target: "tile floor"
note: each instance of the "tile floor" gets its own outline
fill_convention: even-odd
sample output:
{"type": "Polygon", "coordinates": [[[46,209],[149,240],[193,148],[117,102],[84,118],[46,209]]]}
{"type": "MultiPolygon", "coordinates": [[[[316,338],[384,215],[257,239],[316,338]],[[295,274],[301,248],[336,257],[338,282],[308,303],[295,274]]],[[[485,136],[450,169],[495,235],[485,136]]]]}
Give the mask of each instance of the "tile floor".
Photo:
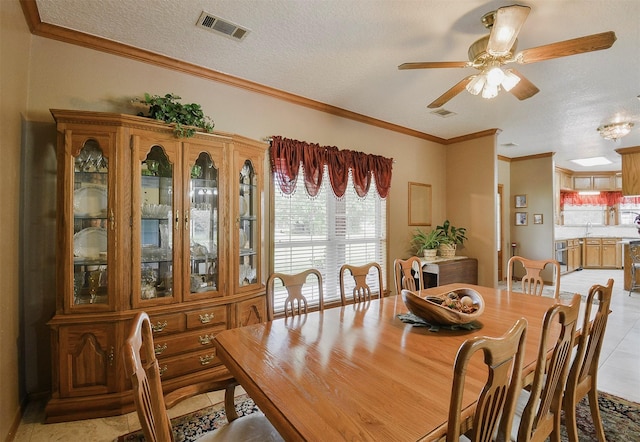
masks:
{"type": "MultiPolygon", "coordinates": [[[[637,344],[640,340],[640,292],[635,292],[630,296],[623,289],[623,270],[583,270],[566,275],[561,278],[561,290],[577,292],[585,295],[592,284],[605,284],[609,278],[615,279],[610,316],[601,354],[598,384],[600,390],[640,403],[640,349],[637,344]]],[[[113,417],[54,424],[43,424],[43,404],[34,403],[29,405],[14,440],[18,442],[32,442],[82,440],[89,442],[109,442],[121,435],[140,428],[136,413],[113,417]]],[[[180,403],[170,410],[170,416],[175,417],[223,401],[223,391],[200,395],[180,403]]],[[[237,392],[242,393],[240,387],[237,392]]]]}

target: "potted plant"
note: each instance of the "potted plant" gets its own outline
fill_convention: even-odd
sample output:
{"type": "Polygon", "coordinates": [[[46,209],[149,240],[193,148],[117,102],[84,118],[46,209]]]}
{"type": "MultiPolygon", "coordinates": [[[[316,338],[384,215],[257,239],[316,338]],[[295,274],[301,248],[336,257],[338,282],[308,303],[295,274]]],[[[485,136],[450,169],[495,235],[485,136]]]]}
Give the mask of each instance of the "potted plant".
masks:
{"type": "Polygon", "coordinates": [[[427,233],[418,228],[417,228],[411,241],[416,249],[417,255],[423,255],[426,259],[431,260],[435,259],[440,242],[440,233],[434,229],[427,233]]]}
{"type": "Polygon", "coordinates": [[[439,232],[439,236],[440,246],[439,244],[440,255],[444,257],[450,257],[455,256],[456,249],[458,245],[462,245],[467,238],[466,235],[466,228],[462,227],[456,227],[452,225],[449,220],[445,220],[445,222],[441,225],[436,226],[435,231],[439,232]]]}
{"type": "Polygon", "coordinates": [[[213,119],[205,115],[200,105],[195,103],[187,104],[183,104],[179,102],[182,97],[172,94],[167,94],[162,96],[145,93],[143,99],[137,98],[132,100],[134,104],[139,103],[148,107],[148,116],[139,111],[138,116],[143,116],[166,122],[173,125],[175,137],[182,138],[192,137],[198,128],[207,132],[212,132],[214,127],[213,119]]]}

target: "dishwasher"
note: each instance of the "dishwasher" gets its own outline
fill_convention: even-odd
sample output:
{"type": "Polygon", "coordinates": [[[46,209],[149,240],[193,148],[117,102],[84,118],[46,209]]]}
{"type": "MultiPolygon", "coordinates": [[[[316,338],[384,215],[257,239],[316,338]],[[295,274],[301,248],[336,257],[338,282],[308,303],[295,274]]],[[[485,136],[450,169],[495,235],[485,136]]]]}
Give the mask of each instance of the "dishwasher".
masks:
{"type": "Polygon", "coordinates": [[[567,273],[568,269],[568,244],[566,240],[559,240],[555,242],[555,258],[560,264],[560,273],[562,274],[567,273]]]}

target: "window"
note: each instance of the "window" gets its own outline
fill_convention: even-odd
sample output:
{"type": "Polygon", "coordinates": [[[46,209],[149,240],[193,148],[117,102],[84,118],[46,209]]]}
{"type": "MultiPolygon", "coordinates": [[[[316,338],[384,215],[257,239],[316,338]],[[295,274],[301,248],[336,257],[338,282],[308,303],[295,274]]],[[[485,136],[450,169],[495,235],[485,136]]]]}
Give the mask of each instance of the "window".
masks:
{"type": "MultiPolygon", "coordinates": [[[[343,199],[337,199],[327,185],[323,184],[320,191],[316,197],[310,198],[305,190],[303,173],[298,178],[295,192],[289,196],[283,194],[277,185],[274,190],[274,272],[297,273],[310,268],[317,268],[322,273],[325,305],[340,301],[338,271],[342,264],[362,265],[374,261],[378,263],[383,270],[383,282],[385,279],[385,267],[387,251],[386,240],[386,201],[378,196],[375,185],[372,185],[366,197],[360,199],[356,194],[350,179],[343,199]]],[[[277,279],[274,286],[275,298],[274,313],[282,312],[287,293],[277,279]]],[[[310,277],[304,294],[312,305],[318,303],[318,291],[314,281],[310,277]]],[[[379,292],[377,276],[372,274],[367,281],[375,292],[379,292]]],[[[322,183],[329,183],[325,168],[325,178],[322,183]]],[[[353,287],[347,285],[346,289],[350,291],[353,287]]]]}
{"type": "Polygon", "coordinates": [[[640,198],[636,196],[626,197],[626,196],[621,198],[619,208],[619,224],[624,225],[633,225],[635,220],[636,216],[640,214],[640,198]]]}
{"type": "Polygon", "coordinates": [[[604,225],[606,220],[607,206],[605,205],[577,205],[565,204],[564,209],[564,225],[585,225],[590,222],[593,225],[604,225]]]}

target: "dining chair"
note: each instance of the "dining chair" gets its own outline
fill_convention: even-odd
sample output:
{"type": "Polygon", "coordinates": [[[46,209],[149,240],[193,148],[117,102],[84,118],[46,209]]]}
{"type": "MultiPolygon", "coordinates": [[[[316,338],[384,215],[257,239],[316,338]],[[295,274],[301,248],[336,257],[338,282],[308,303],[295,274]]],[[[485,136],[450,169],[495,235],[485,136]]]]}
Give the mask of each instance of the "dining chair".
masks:
{"type": "Polygon", "coordinates": [[[560,290],[560,281],[561,271],[559,262],[553,259],[539,260],[528,259],[517,255],[510,258],[508,262],[507,284],[509,292],[513,289],[513,285],[515,274],[515,269],[516,263],[520,263],[526,272],[522,278],[520,284],[520,290],[524,293],[535,295],[543,295],[544,281],[540,273],[547,267],[553,268],[554,274],[554,298],[558,299],[560,290]]]}
{"type": "Polygon", "coordinates": [[[526,319],[520,318],[507,333],[498,338],[478,336],[465,341],[459,349],[454,366],[454,373],[447,427],[446,442],[460,441],[491,442],[501,425],[503,434],[510,434],[516,402],[521,388],[521,374],[527,323],[526,319]],[[488,370],[487,382],[480,393],[470,430],[461,436],[461,411],[467,368],[470,360],[478,351],[482,351],[488,370]]]}
{"type": "Polygon", "coordinates": [[[416,291],[424,289],[424,285],[422,271],[422,262],[419,257],[414,256],[404,260],[399,258],[394,260],[394,276],[397,295],[399,295],[403,289],[412,291],[416,291]]]}
{"type": "MultiPolygon", "coordinates": [[[[575,294],[570,305],[558,303],[548,309],[544,317],[537,360],[532,383],[525,388],[521,390],[516,407],[511,434],[511,440],[519,442],[544,441],[550,438],[552,442],[560,442],[560,428],[563,391],[567,378],[574,343],[581,298],[580,294],[575,294]]],[[[500,432],[499,438],[505,438],[505,433],[500,432]]]]}
{"type": "Polygon", "coordinates": [[[609,279],[606,286],[595,284],[590,289],[586,301],[583,322],[577,345],[577,350],[570,369],[565,390],[564,401],[565,424],[570,442],[578,442],[576,411],[578,402],[588,395],[590,410],[597,437],[600,442],[606,442],[598,404],[597,377],[599,358],[608,319],[614,279],[609,279]],[[593,318],[591,317],[594,306],[597,310],[593,318]]]}
{"type": "Polygon", "coordinates": [[[323,279],[319,270],[315,269],[309,269],[295,274],[276,273],[272,273],[267,280],[266,295],[267,293],[267,316],[268,320],[274,320],[275,298],[276,295],[274,285],[275,281],[279,279],[287,291],[287,297],[284,302],[284,316],[287,317],[308,312],[309,306],[309,302],[303,292],[304,285],[308,285],[307,280],[310,275],[314,275],[317,279],[318,301],[318,310],[324,310],[323,291],[323,279]]]}
{"type": "Polygon", "coordinates": [[[631,284],[629,290],[629,297],[633,291],[640,288],[640,283],[637,282],[636,277],[637,271],[640,266],[640,241],[629,241],[629,251],[631,262],[630,270],[631,280],[631,284]]]}
{"type": "MultiPolygon", "coordinates": [[[[126,373],[132,384],[134,400],[138,417],[146,440],[150,442],[167,442],[175,440],[171,422],[168,416],[163,394],[159,365],[154,351],[153,334],[149,317],[146,312],[139,312],[134,318],[130,332],[123,348],[126,373]]],[[[243,417],[238,417],[234,403],[235,380],[231,380],[225,389],[225,411],[229,423],[214,431],[203,435],[197,440],[204,442],[233,440],[254,441],[283,441],[282,437],[261,412],[255,412],[243,417]]]]}
{"type": "Polygon", "coordinates": [[[367,278],[372,271],[377,279],[379,291],[377,296],[381,299],[383,290],[382,271],[380,265],[373,262],[360,266],[356,266],[348,264],[342,265],[339,271],[339,277],[341,301],[342,305],[347,305],[347,297],[345,285],[345,278],[349,272],[355,284],[352,291],[352,297],[353,303],[372,300],[372,290],[367,282],[367,278]]]}

